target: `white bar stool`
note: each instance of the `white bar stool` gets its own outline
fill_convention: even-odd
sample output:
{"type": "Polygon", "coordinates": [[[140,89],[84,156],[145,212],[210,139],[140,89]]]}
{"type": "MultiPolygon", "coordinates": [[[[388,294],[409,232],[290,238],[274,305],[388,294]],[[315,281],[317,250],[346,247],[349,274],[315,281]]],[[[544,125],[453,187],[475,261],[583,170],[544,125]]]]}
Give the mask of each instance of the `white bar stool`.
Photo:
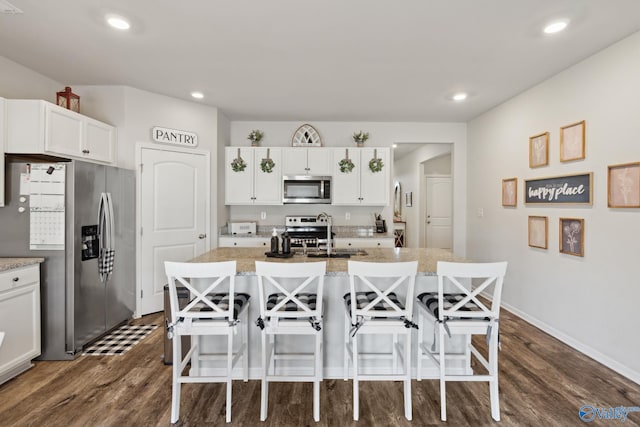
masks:
{"type": "Polygon", "coordinates": [[[500,421],[498,380],[499,315],[503,280],[506,273],[507,262],[485,263],[467,263],[437,262],[438,292],[423,293],[418,296],[418,319],[421,328],[426,318],[434,323],[437,333],[438,352],[435,351],[436,342],[435,338],[431,349],[425,344],[422,331],[420,331],[418,341],[418,365],[417,380],[421,380],[422,358],[429,357],[439,368],[441,407],[441,420],[446,422],[446,381],[488,381],[489,385],[492,419],[500,421]],[[486,370],[488,374],[468,374],[454,375],[446,370],[446,363],[456,359],[463,359],[468,367],[472,354],[486,370]],[[465,348],[462,353],[447,353],[445,339],[455,335],[464,335],[465,348]],[[486,335],[488,347],[488,361],[472,344],[471,335],[486,335]],[[481,294],[491,300],[490,309],[477,297],[481,294]],[[455,292],[445,293],[445,286],[452,286],[455,292]]]}
{"type": "Polygon", "coordinates": [[[353,420],[359,420],[359,381],[404,381],[404,406],[406,420],[412,420],[411,387],[411,340],[412,328],[418,328],[412,321],[413,294],[418,262],[379,263],[348,261],[348,269],[350,280],[350,292],[344,296],[346,310],[345,335],[344,376],[347,381],[349,361],[353,364],[353,420]],[[387,334],[393,336],[392,353],[361,353],[359,349],[358,338],[367,334],[387,334]],[[360,361],[364,359],[382,359],[393,360],[392,374],[360,374],[360,361]],[[403,372],[397,373],[398,357],[403,361],[403,372]],[[398,341],[398,336],[404,336],[404,347],[398,341]]]}
{"type": "Polygon", "coordinates": [[[324,277],[326,270],[326,262],[298,263],[278,263],[256,261],[256,273],[258,278],[260,302],[260,316],[256,323],[261,328],[262,342],[262,391],[260,420],[266,420],[268,407],[268,383],[273,381],[292,382],[314,382],[313,417],[317,423],[320,418],[320,383],[323,379],[323,335],[322,326],[324,277]],[[308,335],[314,338],[314,353],[285,354],[276,352],[276,335],[308,335]],[[277,373],[276,361],[295,360],[313,360],[313,375],[296,375],[284,373],[277,373]]]}
{"type": "Polygon", "coordinates": [[[171,312],[171,323],[168,328],[168,332],[173,339],[173,367],[171,423],[176,423],[179,418],[181,383],[192,383],[226,382],[226,423],[231,422],[232,390],[232,370],[237,361],[242,358],[243,381],[248,381],[248,349],[247,344],[249,295],[244,293],[234,293],[236,269],[236,261],[213,263],[188,263],[164,262],[169,285],[171,312]],[[219,354],[200,354],[199,336],[219,335],[227,337],[227,352],[219,354]],[[200,363],[204,360],[226,360],[225,376],[200,376],[200,363]],[[183,309],[179,308],[177,293],[177,284],[189,289],[191,296],[190,301],[183,309]],[[183,359],[182,357],[181,342],[183,334],[191,337],[191,347],[183,359]],[[241,332],[241,342],[239,348],[234,352],[234,338],[239,328],[241,332]],[[191,361],[191,369],[187,375],[183,375],[184,370],[191,361]],[[206,289],[200,292],[203,285],[206,289]]]}

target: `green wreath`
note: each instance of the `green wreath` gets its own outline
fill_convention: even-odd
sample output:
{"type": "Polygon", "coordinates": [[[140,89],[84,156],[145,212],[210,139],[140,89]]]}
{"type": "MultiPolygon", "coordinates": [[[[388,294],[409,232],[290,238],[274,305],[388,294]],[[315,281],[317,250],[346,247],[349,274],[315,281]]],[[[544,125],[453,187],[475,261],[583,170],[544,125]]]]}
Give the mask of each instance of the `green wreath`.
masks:
{"type": "Polygon", "coordinates": [[[274,166],[275,168],[275,163],[272,159],[268,158],[264,158],[261,162],[261,170],[266,173],[272,173],[274,166]]]}
{"type": "Polygon", "coordinates": [[[231,163],[232,170],[235,172],[241,172],[245,170],[247,166],[247,163],[240,157],[236,157],[231,163]]]}
{"type": "Polygon", "coordinates": [[[339,162],[340,172],[345,173],[351,173],[355,166],[351,159],[345,158],[339,162]]]}
{"type": "Polygon", "coordinates": [[[369,165],[369,169],[374,173],[381,172],[383,168],[384,164],[381,158],[374,158],[370,160],[369,165]]]}

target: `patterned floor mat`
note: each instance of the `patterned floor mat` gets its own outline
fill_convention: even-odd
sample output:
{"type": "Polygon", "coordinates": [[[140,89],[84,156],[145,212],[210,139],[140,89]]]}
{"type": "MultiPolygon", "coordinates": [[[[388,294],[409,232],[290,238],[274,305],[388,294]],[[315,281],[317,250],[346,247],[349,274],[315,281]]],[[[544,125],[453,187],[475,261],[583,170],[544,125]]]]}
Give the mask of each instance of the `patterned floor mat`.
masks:
{"type": "Polygon", "coordinates": [[[93,355],[97,356],[108,355],[122,355],[130,349],[158,327],[157,325],[125,325],[108,334],[104,337],[96,341],[88,347],[84,349],[83,355],[93,355]]]}

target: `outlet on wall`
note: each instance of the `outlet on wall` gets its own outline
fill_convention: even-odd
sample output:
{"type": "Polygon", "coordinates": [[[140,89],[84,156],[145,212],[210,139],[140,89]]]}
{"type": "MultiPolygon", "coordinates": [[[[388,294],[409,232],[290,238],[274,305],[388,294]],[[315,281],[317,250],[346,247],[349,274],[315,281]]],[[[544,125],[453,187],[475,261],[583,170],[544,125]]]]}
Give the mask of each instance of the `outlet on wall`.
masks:
{"type": "Polygon", "coordinates": [[[265,220],[267,215],[266,216],[266,212],[264,211],[262,211],[260,215],[261,220],[265,220]]]}
{"type": "Polygon", "coordinates": [[[484,216],[484,212],[483,208],[478,208],[477,211],[477,216],[478,218],[482,218],[484,216]]]}
{"type": "Polygon", "coordinates": [[[345,215],[345,220],[349,221],[351,216],[350,217],[350,213],[348,212],[346,212],[345,215]]]}

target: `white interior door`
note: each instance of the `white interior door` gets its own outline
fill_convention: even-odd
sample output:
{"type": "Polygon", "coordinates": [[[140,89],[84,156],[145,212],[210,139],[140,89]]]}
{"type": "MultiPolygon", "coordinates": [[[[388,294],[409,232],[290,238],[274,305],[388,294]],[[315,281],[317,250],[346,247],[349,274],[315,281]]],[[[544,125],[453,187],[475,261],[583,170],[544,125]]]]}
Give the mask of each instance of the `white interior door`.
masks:
{"type": "Polygon", "coordinates": [[[435,248],[452,249],[452,185],[450,177],[426,177],[426,197],[425,240],[427,248],[435,248]]]}
{"type": "Polygon", "coordinates": [[[183,152],[160,148],[142,148],[140,154],[140,221],[141,229],[139,234],[140,262],[139,272],[138,315],[142,315],[163,310],[163,288],[167,282],[164,267],[164,261],[185,261],[205,252],[209,246],[207,234],[207,220],[209,201],[209,159],[206,153],[183,152]]]}

